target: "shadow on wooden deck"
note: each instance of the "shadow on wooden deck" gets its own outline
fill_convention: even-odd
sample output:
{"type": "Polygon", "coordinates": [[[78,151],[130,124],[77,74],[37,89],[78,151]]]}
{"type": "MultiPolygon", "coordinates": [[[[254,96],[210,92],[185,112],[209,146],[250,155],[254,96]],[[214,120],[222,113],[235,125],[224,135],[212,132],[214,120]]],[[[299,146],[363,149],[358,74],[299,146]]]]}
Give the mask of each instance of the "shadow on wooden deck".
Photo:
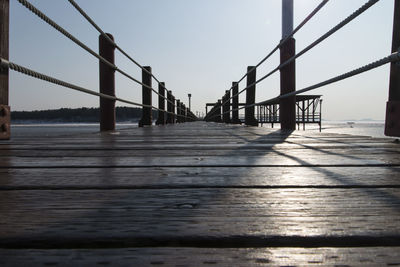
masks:
{"type": "Polygon", "coordinates": [[[174,126],[124,130],[117,135],[101,134],[86,134],[81,136],[28,139],[21,138],[1,143],[0,186],[0,228],[1,264],[25,263],[32,256],[40,265],[49,260],[61,264],[69,260],[78,264],[100,264],[98,259],[117,265],[162,263],[167,264],[229,264],[234,260],[240,265],[327,264],[356,264],[363,266],[363,260],[370,259],[369,264],[400,262],[400,240],[400,211],[399,146],[384,139],[329,134],[285,133],[265,129],[207,123],[191,123],[174,126]],[[371,258],[371,253],[380,254],[385,253],[386,257],[371,258]],[[360,257],[351,257],[355,250],[360,257]],[[315,263],[310,258],[319,258],[315,263]]]}

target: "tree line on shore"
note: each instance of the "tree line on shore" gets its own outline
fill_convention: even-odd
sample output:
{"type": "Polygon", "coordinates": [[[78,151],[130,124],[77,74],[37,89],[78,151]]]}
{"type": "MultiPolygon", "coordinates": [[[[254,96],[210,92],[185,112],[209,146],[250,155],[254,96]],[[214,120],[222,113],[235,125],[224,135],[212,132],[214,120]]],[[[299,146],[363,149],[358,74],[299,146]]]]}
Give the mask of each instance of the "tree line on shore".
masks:
{"type": "MultiPolygon", "coordinates": [[[[64,123],[73,122],[99,122],[100,111],[99,108],[88,108],[85,107],[81,108],[63,108],[51,110],[23,111],[11,111],[11,118],[13,122],[23,121],[44,122],[66,122],[64,123]]],[[[116,116],[117,122],[129,121],[136,122],[141,119],[142,113],[142,108],[120,107],[116,107],[116,116]]],[[[153,111],[153,119],[157,119],[157,111],[153,111]]]]}

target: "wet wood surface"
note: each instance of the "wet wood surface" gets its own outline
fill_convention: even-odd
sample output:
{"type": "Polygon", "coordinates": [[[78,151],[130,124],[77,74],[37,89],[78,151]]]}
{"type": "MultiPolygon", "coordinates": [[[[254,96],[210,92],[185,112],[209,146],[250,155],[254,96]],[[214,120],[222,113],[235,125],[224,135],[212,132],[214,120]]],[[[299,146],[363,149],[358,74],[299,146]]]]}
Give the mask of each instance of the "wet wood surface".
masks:
{"type": "Polygon", "coordinates": [[[156,264],[197,266],[211,264],[231,266],[297,265],[343,265],[368,266],[400,264],[400,145],[391,139],[298,131],[288,134],[271,129],[198,122],[171,126],[125,129],[115,133],[86,133],[39,135],[18,135],[10,141],[0,141],[0,264],[10,265],[27,264],[65,263],[70,260],[73,266],[102,264],[151,266],[156,264]]]}

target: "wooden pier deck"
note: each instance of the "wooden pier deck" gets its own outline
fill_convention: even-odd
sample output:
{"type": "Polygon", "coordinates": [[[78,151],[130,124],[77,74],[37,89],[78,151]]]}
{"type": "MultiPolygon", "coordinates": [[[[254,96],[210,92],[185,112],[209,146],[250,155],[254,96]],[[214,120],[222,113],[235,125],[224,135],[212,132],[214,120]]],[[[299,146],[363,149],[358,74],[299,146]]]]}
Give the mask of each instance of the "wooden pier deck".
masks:
{"type": "Polygon", "coordinates": [[[286,134],[270,129],[200,122],[168,126],[128,129],[115,133],[55,134],[51,136],[16,136],[10,141],[0,141],[0,266],[37,265],[81,266],[106,265],[129,266],[303,266],[400,266],[400,145],[389,139],[323,133],[297,132],[286,134]]]}

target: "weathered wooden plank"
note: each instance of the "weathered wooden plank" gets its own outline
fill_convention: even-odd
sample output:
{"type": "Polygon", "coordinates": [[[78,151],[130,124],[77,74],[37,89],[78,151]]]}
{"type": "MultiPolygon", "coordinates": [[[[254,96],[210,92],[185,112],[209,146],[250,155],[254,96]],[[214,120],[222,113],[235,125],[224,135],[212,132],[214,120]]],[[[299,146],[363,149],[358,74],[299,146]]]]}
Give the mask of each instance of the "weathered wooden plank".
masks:
{"type": "Polygon", "coordinates": [[[228,266],[240,266],[244,267],[253,266],[358,266],[362,267],[369,266],[400,266],[400,247],[328,248],[183,248],[177,247],[157,248],[86,249],[74,249],[40,250],[35,249],[23,250],[0,249],[0,265],[5,266],[67,266],[93,266],[97,265],[126,266],[228,266]]]}
{"type": "Polygon", "coordinates": [[[19,265],[65,264],[67,257],[73,266],[101,264],[132,265],[177,264],[242,266],[261,265],[340,265],[371,266],[397,264],[399,260],[400,220],[400,147],[390,139],[379,139],[357,136],[295,132],[288,136],[267,129],[202,123],[192,123],[173,126],[123,130],[113,134],[78,134],[50,133],[51,138],[40,135],[40,129],[33,136],[24,133],[10,141],[0,143],[0,246],[7,249],[0,250],[0,264],[19,265]],[[67,250],[9,250],[13,248],[70,248],[67,250]],[[338,247],[334,248],[283,248],[284,246],[297,247],[338,247]],[[200,248],[167,248],[171,246],[204,247],[200,248]],[[343,246],[364,246],[361,248],[337,248],[343,246]],[[153,248],[136,248],[142,246],[153,246],[153,248]],[[72,248],[98,248],[79,250],[72,248]]]}
{"type": "Polygon", "coordinates": [[[400,189],[378,189],[374,188],[342,189],[226,189],[111,190],[65,190],[49,191],[43,190],[3,191],[0,197],[0,211],[2,215],[0,219],[0,247],[61,247],[92,246],[99,244],[139,246],[144,245],[154,246],[172,243],[189,246],[219,244],[223,246],[236,246],[246,241],[251,246],[262,246],[293,245],[306,247],[313,246],[400,245],[400,189]]]}
{"type": "Polygon", "coordinates": [[[358,166],[362,167],[375,166],[400,166],[400,155],[391,156],[389,155],[379,155],[379,156],[367,154],[356,157],[337,155],[324,156],[318,153],[314,153],[306,155],[292,155],[288,154],[278,155],[272,153],[262,156],[256,156],[252,155],[236,157],[228,155],[224,156],[175,156],[167,157],[153,156],[149,155],[145,157],[115,157],[111,156],[95,157],[66,157],[62,156],[56,157],[4,157],[0,163],[0,168],[37,167],[56,167],[60,168],[65,167],[144,167],[164,167],[173,166],[178,167],[183,166],[192,167],[233,166],[231,167],[240,166],[248,167],[257,166],[265,167],[272,166],[313,166],[317,167],[332,166],[358,166]]]}
{"type": "Polygon", "coordinates": [[[23,169],[14,168],[10,169],[0,169],[0,189],[31,189],[50,188],[54,189],[81,188],[138,188],[217,187],[246,187],[250,188],[265,187],[400,187],[400,167],[365,167],[361,173],[358,167],[278,167],[236,168],[177,168],[161,167],[159,168],[61,168],[49,169],[45,168],[23,169]]]}
{"type": "Polygon", "coordinates": [[[345,157],[354,157],[366,154],[379,156],[383,154],[394,158],[400,154],[400,146],[391,148],[376,146],[365,147],[349,146],[333,146],[329,147],[323,146],[311,146],[289,145],[285,146],[265,145],[248,145],[244,146],[236,145],[200,145],[184,146],[180,145],[174,146],[161,146],[154,145],[130,147],[123,146],[119,147],[106,147],[100,148],[96,146],[88,147],[75,145],[75,147],[42,146],[39,148],[22,149],[24,148],[3,149],[1,153],[0,158],[6,156],[29,157],[38,157],[51,156],[58,157],[62,156],[69,157],[87,157],[91,156],[96,157],[102,157],[105,155],[104,151],[108,151],[106,155],[118,157],[129,157],[158,156],[196,156],[200,155],[209,156],[262,156],[270,154],[275,155],[281,155],[296,156],[309,155],[311,150],[320,155],[339,155],[345,157]]]}

